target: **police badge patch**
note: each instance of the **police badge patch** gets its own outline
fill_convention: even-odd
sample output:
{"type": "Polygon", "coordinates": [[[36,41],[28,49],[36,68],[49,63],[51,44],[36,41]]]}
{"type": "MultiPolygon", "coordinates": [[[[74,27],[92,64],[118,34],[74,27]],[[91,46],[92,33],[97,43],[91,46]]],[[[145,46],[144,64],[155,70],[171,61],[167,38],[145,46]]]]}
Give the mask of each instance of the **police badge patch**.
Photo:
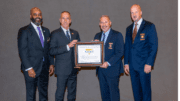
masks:
{"type": "Polygon", "coordinates": [[[145,40],[145,33],[141,33],[140,36],[140,40],[145,40]]]}

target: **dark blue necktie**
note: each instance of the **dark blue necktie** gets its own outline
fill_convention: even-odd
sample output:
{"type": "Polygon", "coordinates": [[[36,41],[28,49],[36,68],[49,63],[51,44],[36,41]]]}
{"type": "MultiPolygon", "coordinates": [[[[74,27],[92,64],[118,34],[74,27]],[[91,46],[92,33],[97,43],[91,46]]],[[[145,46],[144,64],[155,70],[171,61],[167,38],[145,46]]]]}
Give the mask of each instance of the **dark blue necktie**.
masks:
{"type": "Polygon", "coordinates": [[[103,41],[104,43],[105,39],[105,33],[102,34],[103,36],[102,42],[103,41]]]}
{"type": "Polygon", "coordinates": [[[70,37],[68,33],[68,31],[66,31],[66,36],[70,42],[70,37]]]}

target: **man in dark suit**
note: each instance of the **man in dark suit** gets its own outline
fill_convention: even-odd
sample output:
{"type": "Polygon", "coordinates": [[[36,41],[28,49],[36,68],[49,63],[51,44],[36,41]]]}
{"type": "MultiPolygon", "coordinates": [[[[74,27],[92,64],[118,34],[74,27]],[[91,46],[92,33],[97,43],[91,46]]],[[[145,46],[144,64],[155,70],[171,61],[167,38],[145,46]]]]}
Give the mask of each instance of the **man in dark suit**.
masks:
{"type": "Polygon", "coordinates": [[[50,33],[48,29],[42,26],[41,27],[42,19],[42,14],[40,9],[36,7],[35,7],[31,9],[30,14],[31,23],[28,25],[24,27],[20,28],[18,35],[18,45],[19,53],[21,60],[21,68],[24,74],[26,83],[26,101],[35,101],[35,96],[36,88],[38,85],[39,95],[39,101],[47,101],[47,94],[48,82],[49,74],[52,74],[54,69],[54,61],[53,57],[49,55],[49,43],[50,33]]]}
{"type": "Polygon", "coordinates": [[[133,92],[135,101],[151,101],[151,70],[156,56],[158,45],[158,41],[156,29],[154,24],[143,19],[142,18],[142,13],[141,8],[139,5],[135,4],[130,9],[132,20],[134,21],[126,30],[125,49],[124,62],[125,66],[124,69],[125,73],[129,74],[130,71],[130,73],[131,79],[133,92]]]}
{"type": "Polygon", "coordinates": [[[68,95],[67,97],[68,101],[75,101],[76,97],[76,91],[77,77],[77,73],[78,69],[74,68],[75,67],[74,48],[74,44],[78,41],[80,41],[80,38],[78,32],[74,30],[69,28],[71,21],[71,16],[69,12],[65,11],[63,12],[62,12],[59,20],[61,24],[61,26],[60,28],[53,31],[52,34],[50,44],[50,53],[51,55],[55,55],[55,73],[57,76],[57,85],[56,96],[56,101],[63,101],[64,97],[64,93],[67,86],[68,93],[68,95]]]}
{"type": "Polygon", "coordinates": [[[120,74],[124,72],[123,70],[123,66],[121,58],[122,58],[124,51],[124,44],[123,37],[121,33],[114,30],[110,28],[111,26],[111,22],[109,16],[105,15],[102,15],[100,19],[100,20],[99,24],[102,31],[102,32],[97,33],[94,38],[95,41],[104,41],[104,49],[105,57],[104,59],[105,61],[102,66],[98,67],[97,66],[96,72],[98,76],[100,84],[100,88],[101,92],[102,101],[120,101],[119,84],[119,80],[120,74]]]}

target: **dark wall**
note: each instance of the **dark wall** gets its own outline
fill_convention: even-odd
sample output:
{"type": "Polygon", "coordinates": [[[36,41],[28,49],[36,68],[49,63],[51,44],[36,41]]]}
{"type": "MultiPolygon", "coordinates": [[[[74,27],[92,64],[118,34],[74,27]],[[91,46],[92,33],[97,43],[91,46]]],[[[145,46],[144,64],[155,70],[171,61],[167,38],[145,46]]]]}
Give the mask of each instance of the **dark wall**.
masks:
{"type": "MultiPolygon", "coordinates": [[[[19,28],[26,25],[30,23],[30,9],[35,6],[40,8],[42,12],[44,21],[43,26],[48,28],[52,31],[60,27],[59,22],[60,13],[65,10],[70,12],[72,19],[72,23],[71,27],[79,32],[82,41],[91,41],[96,33],[100,31],[99,24],[99,19],[101,15],[109,15],[112,22],[112,28],[116,30],[121,32],[125,39],[125,33],[126,27],[132,23],[130,16],[130,7],[134,4],[140,4],[143,14],[143,19],[150,21],[156,25],[159,40],[159,44],[157,56],[152,74],[151,82],[152,86],[152,101],[170,101],[177,100],[177,0],[1,0],[0,7],[0,63],[0,97],[1,101],[25,101],[26,91],[25,86],[25,82],[24,77],[20,69],[20,61],[18,53],[17,42],[17,35],[19,28]]],[[[95,69],[91,69],[87,70],[81,70],[78,75],[77,82],[77,101],[101,101],[100,91],[98,79],[95,74],[95,69]]],[[[133,97],[130,79],[130,76],[124,75],[120,77],[120,85],[119,83],[120,91],[121,101],[133,101],[133,97]]],[[[56,82],[56,78],[54,75],[49,78],[49,86],[48,93],[49,101],[55,101],[56,82]]]]}

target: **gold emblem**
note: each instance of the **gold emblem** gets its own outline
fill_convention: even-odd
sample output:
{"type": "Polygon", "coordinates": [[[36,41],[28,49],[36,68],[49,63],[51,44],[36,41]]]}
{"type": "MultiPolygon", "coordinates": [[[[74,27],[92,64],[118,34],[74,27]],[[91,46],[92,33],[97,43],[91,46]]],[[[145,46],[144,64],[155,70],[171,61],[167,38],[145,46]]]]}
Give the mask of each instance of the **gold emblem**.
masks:
{"type": "Polygon", "coordinates": [[[73,32],[72,35],[74,34],[73,32]]]}
{"type": "Polygon", "coordinates": [[[145,40],[145,33],[141,33],[140,36],[140,40],[145,40]]]}
{"type": "Polygon", "coordinates": [[[112,49],[112,47],[113,43],[109,43],[109,45],[108,49],[112,49]]]}
{"type": "Polygon", "coordinates": [[[84,51],[90,55],[91,52],[92,54],[93,50],[94,49],[86,49],[86,51],[84,51]]]}
{"type": "Polygon", "coordinates": [[[141,38],[144,38],[144,35],[142,35],[141,38]]]}

